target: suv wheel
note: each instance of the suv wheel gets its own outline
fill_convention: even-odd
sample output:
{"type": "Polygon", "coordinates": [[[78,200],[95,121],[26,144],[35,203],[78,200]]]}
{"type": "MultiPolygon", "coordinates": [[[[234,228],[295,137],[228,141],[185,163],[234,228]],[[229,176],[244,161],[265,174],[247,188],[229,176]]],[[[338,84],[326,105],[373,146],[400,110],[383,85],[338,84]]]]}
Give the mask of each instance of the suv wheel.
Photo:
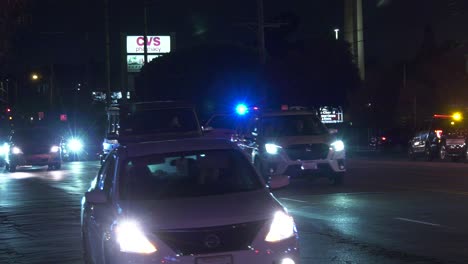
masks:
{"type": "Polygon", "coordinates": [[[439,158],[442,160],[446,160],[447,158],[446,146],[444,145],[442,145],[439,151],[439,158]]]}
{"type": "Polygon", "coordinates": [[[413,161],[416,160],[415,153],[414,155],[414,151],[411,146],[410,148],[409,146],[408,151],[408,156],[409,160],[413,161]]]}
{"type": "Polygon", "coordinates": [[[332,173],[331,177],[330,175],[330,180],[333,186],[339,186],[343,184],[344,178],[345,173],[343,172],[338,172],[336,173],[332,173]]]}
{"type": "Polygon", "coordinates": [[[15,172],[16,172],[16,167],[18,167],[14,164],[8,164],[6,167],[7,170],[12,173],[15,172]]]}
{"type": "MultiPolygon", "coordinates": [[[[433,156],[430,146],[429,146],[425,148],[425,157],[426,161],[431,161],[433,160],[433,156]]],[[[426,145],[428,145],[427,143],[426,145]]]]}

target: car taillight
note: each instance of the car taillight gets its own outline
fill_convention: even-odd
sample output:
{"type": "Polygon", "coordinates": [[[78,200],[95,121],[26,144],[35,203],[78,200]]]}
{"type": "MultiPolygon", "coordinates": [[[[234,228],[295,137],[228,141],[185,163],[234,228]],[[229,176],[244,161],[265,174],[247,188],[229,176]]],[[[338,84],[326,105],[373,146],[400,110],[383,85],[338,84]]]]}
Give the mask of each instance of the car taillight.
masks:
{"type": "Polygon", "coordinates": [[[443,130],[436,130],[434,131],[436,134],[437,138],[439,138],[440,139],[443,132],[443,130]]]}
{"type": "Polygon", "coordinates": [[[385,137],[381,137],[382,142],[383,141],[386,141],[388,139],[385,137]]]}

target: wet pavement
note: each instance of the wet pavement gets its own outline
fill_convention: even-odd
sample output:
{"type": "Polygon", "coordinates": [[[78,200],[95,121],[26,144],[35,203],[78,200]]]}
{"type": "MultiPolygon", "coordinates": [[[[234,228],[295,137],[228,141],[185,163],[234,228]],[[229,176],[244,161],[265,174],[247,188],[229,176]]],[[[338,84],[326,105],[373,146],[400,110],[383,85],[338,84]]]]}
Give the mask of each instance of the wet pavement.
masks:
{"type": "MultiPolygon", "coordinates": [[[[445,162],[411,162],[400,159],[366,157],[348,160],[349,171],[343,187],[333,187],[325,180],[294,179],[290,187],[273,192],[295,217],[300,236],[302,263],[468,263],[468,164],[445,162]]],[[[0,263],[82,263],[80,227],[80,200],[98,169],[98,162],[73,162],[64,164],[62,171],[48,171],[44,168],[22,169],[15,173],[0,172],[0,263]]]]}

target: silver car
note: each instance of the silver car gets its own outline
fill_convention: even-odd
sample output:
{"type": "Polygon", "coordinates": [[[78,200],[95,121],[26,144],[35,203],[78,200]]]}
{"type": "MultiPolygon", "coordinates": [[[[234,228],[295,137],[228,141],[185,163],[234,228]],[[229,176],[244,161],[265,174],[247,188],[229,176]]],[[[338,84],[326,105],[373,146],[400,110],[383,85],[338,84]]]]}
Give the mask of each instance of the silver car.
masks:
{"type": "Polygon", "coordinates": [[[261,178],[256,172],[243,151],[227,140],[199,138],[158,142],[142,143],[119,147],[111,152],[82,201],[82,229],[85,258],[86,263],[129,263],[232,264],[266,263],[291,264],[299,263],[299,250],[297,233],[293,218],[269,191],[261,178]]]}

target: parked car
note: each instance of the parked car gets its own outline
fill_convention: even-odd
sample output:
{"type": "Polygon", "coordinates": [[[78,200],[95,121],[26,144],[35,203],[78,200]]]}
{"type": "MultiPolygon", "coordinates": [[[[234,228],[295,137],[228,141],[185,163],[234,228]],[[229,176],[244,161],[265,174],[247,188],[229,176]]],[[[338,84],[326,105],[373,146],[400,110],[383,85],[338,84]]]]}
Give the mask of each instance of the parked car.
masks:
{"type": "MultiPolygon", "coordinates": [[[[246,156],[235,144],[226,140],[198,138],[129,144],[117,147],[109,155],[82,201],[81,218],[85,263],[172,263],[183,264],[220,263],[224,264],[245,263],[267,263],[290,264],[299,263],[299,250],[298,237],[293,218],[271,193],[246,156]]],[[[271,186],[281,187],[282,180],[273,179],[271,186]]]]}
{"type": "Polygon", "coordinates": [[[443,160],[451,159],[451,160],[455,161],[468,158],[467,140],[468,132],[468,128],[463,120],[454,120],[450,116],[446,117],[439,117],[435,116],[426,122],[420,130],[416,132],[409,142],[408,145],[408,157],[413,160],[419,157],[424,157],[427,161],[431,161],[436,158],[443,160]]]}
{"type": "Polygon", "coordinates": [[[14,173],[18,167],[23,166],[48,166],[49,169],[60,169],[62,164],[61,147],[62,144],[61,137],[57,135],[51,130],[47,128],[26,128],[24,129],[20,129],[14,130],[9,140],[8,149],[5,160],[7,170],[14,173]]]}

